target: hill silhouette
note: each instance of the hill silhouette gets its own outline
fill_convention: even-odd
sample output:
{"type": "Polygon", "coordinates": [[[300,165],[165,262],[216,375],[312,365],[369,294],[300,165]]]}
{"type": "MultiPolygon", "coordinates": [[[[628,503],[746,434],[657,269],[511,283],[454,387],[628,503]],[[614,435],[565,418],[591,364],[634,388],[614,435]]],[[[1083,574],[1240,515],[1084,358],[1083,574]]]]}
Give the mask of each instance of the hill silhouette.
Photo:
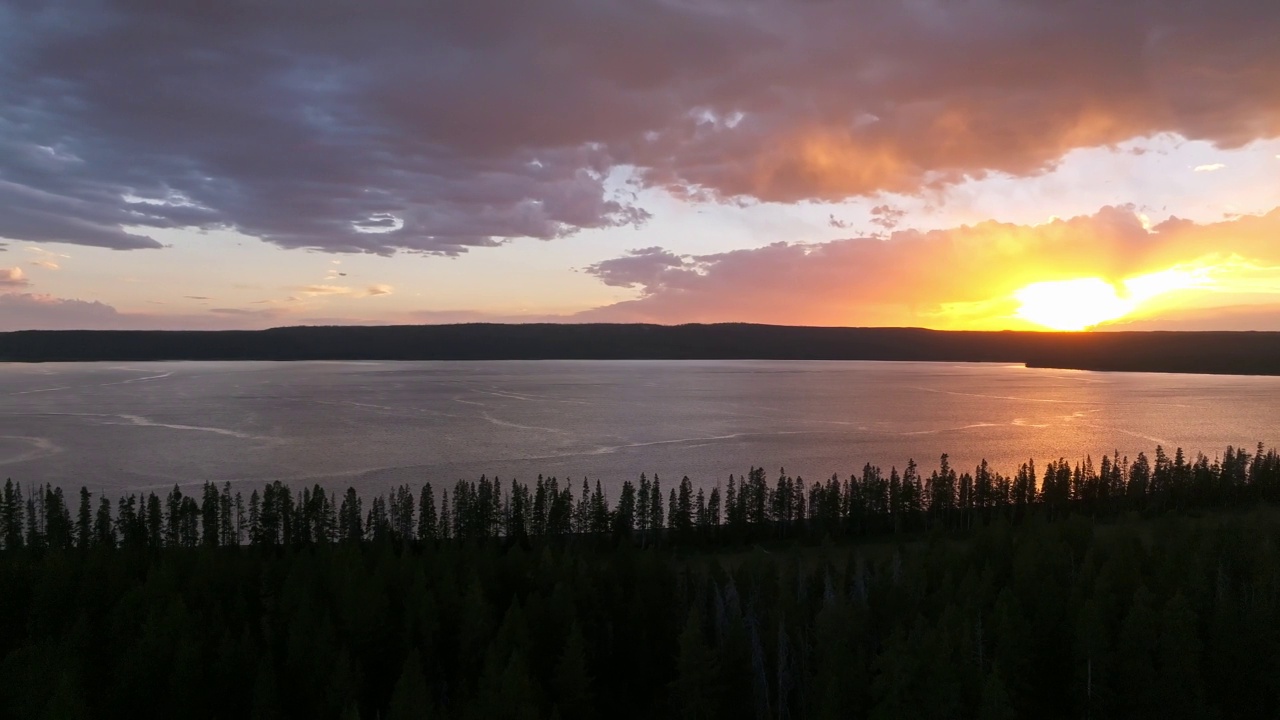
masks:
{"type": "Polygon", "coordinates": [[[652,325],[648,324],[472,324],[395,326],[302,326],[253,331],[23,331],[0,333],[0,361],[317,360],[352,360],[731,359],[1004,362],[1039,367],[1098,370],[1232,374],[1280,374],[1280,332],[1120,332],[1074,333],[939,331],[915,328],[852,328],[725,324],[652,325]]]}

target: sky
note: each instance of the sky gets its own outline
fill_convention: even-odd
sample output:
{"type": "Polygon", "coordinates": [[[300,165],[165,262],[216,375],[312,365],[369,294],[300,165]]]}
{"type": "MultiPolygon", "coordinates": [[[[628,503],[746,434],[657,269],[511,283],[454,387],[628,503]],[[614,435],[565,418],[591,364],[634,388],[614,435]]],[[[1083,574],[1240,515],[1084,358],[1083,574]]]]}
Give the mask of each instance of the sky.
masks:
{"type": "Polygon", "coordinates": [[[0,330],[92,328],[221,329],[297,325],[473,322],[719,322],[1026,330],[1280,330],[1280,6],[1273,0],[474,0],[460,3],[267,0],[179,3],[156,0],[0,0],[0,330]]]}

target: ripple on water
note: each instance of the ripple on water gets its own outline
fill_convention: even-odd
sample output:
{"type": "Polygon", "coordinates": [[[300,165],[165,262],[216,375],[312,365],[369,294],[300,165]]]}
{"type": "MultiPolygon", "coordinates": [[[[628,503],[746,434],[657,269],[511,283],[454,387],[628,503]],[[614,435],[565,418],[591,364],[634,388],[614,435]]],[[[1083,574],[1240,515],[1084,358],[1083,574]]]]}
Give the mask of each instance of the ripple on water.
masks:
{"type": "Polygon", "coordinates": [[[29,461],[57,454],[63,451],[63,448],[47,438],[27,436],[0,436],[0,466],[29,461]]]}

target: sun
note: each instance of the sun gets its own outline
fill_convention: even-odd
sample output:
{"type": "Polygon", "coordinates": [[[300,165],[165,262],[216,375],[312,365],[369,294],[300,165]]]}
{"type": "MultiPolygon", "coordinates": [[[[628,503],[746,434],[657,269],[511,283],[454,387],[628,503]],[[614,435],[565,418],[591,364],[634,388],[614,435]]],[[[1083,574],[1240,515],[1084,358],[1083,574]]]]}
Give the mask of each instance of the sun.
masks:
{"type": "Polygon", "coordinates": [[[1033,283],[1015,292],[1013,296],[1020,305],[1014,316],[1049,329],[1064,331],[1080,331],[1133,313],[1139,306],[1160,295],[1201,284],[1200,279],[1196,274],[1178,270],[1170,270],[1129,278],[1122,282],[1119,289],[1116,285],[1096,277],[1033,283]]]}
{"type": "Polygon", "coordinates": [[[1108,320],[1116,319],[1130,313],[1134,304],[1120,297],[1114,286],[1098,278],[1083,278],[1072,280],[1034,283],[1015,292],[1014,297],[1021,304],[1014,316],[1045,327],[1063,331],[1079,331],[1108,320]]]}

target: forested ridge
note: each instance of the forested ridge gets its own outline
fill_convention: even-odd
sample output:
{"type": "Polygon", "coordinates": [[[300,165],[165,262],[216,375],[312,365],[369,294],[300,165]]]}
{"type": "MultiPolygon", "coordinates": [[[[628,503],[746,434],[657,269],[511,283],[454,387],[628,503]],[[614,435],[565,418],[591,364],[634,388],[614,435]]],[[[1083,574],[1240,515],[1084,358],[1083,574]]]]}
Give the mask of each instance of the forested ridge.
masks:
{"type": "Polygon", "coordinates": [[[660,359],[863,360],[1022,363],[1030,366],[1100,370],[1280,375],[1280,332],[1097,332],[1089,333],[941,331],[912,328],[797,327],[734,323],[666,326],[647,324],[500,324],[470,323],[449,325],[286,327],[257,331],[26,331],[0,333],[0,361],[299,360],[575,360],[660,359]]]}
{"type": "Polygon", "coordinates": [[[944,456],[935,469],[863,467],[859,473],[814,481],[756,468],[709,491],[642,475],[610,499],[599,484],[540,478],[530,485],[493,479],[397,488],[378,498],[272,483],[245,496],[228,485],[110,498],[7,482],[0,500],[0,717],[644,718],[1273,717],[1280,711],[1280,519],[1280,455],[1259,445],[1254,452],[1229,447],[1219,458],[1167,453],[1021,466],[1011,477],[981,466],[959,473],[944,456]]]}

